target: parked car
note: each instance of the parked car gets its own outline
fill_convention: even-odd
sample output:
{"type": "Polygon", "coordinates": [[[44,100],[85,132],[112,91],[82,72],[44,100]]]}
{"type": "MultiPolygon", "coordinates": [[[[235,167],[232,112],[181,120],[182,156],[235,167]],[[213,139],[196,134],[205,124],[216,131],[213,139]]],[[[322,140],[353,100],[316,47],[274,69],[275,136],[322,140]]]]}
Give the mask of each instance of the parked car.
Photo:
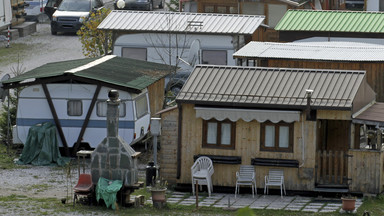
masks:
{"type": "Polygon", "coordinates": [[[102,8],[103,4],[102,0],[63,0],[57,9],[52,16],[51,25],[51,34],[55,35],[59,32],[77,32],[81,27],[84,21],[88,18],[89,14],[92,10],[96,10],[102,8]]]}
{"type": "Polygon", "coordinates": [[[52,16],[55,11],[62,1],[63,0],[48,0],[46,6],[44,7],[44,11],[49,18],[51,20],[52,20],[52,16]]]}
{"type": "Polygon", "coordinates": [[[163,8],[164,5],[163,0],[122,0],[126,3],[125,4],[124,8],[118,8],[117,6],[117,2],[120,0],[115,0],[114,6],[115,10],[120,10],[118,9],[127,10],[143,10],[152,11],[154,7],[163,8]]]}
{"type": "Polygon", "coordinates": [[[44,8],[47,3],[47,0],[25,0],[25,3],[29,4],[29,6],[24,8],[26,15],[26,19],[29,20],[37,20],[38,15],[42,14],[44,12],[44,8]]]}

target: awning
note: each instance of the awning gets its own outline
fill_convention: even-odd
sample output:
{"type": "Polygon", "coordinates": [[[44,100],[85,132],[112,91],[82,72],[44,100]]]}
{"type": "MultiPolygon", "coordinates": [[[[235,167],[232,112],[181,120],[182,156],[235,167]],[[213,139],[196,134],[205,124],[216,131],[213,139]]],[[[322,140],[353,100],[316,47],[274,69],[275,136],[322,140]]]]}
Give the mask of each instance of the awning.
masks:
{"type": "Polygon", "coordinates": [[[261,122],[270,121],[274,123],[279,123],[277,122],[283,121],[289,123],[296,121],[300,121],[300,117],[301,111],[282,111],[272,110],[238,109],[216,108],[195,107],[196,113],[196,118],[203,118],[204,120],[208,120],[213,118],[217,120],[221,121],[225,119],[229,119],[231,121],[235,122],[241,119],[247,122],[254,120],[261,122]]]}
{"type": "Polygon", "coordinates": [[[384,103],[380,103],[376,102],[376,103],[366,109],[353,118],[352,116],[352,121],[353,123],[371,125],[375,125],[378,127],[383,127],[384,125],[384,103]]]}

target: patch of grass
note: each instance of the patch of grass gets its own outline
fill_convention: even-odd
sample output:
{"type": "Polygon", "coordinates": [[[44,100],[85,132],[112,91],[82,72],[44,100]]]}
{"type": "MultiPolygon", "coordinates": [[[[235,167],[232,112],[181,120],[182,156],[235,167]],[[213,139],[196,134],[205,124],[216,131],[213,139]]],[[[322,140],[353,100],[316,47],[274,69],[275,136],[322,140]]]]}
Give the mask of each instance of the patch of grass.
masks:
{"type": "Polygon", "coordinates": [[[22,59],[27,56],[29,55],[29,53],[25,51],[30,50],[31,50],[35,47],[33,46],[37,46],[39,44],[29,45],[21,43],[11,43],[11,47],[9,48],[5,48],[5,46],[0,46],[0,63],[1,65],[5,65],[14,63],[18,63],[17,62],[19,58],[22,59]]]}
{"type": "Polygon", "coordinates": [[[4,144],[0,144],[0,169],[12,169],[18,166],[13,162],[16,157],[16,155],[15,151],[10,148],[8,154],[7,152],[7,148],[4,144]]]}
{"type": "Polygon", "coordinates": [[[35,190],[38,194],[38,192],[42,192],[48,189],[49,188],[53,187],[47,184],[34,184],[36,185],[31,185],[27,187],[26,186],[26,190],[35,190]]]}

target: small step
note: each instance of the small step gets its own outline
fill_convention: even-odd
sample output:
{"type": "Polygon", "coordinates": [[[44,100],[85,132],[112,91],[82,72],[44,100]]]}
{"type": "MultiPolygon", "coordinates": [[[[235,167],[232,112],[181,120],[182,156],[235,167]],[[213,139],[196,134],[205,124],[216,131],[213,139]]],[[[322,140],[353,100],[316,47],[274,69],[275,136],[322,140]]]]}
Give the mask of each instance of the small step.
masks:
{"type": "Polygon", "coordinates": [[[332,187],[334,188],[322,187],[317,187],[313,190],[316,192],[322,192],[337,193],[348,193],[349,191],[349,189],[347,188],[340,188],[332,187]]]}

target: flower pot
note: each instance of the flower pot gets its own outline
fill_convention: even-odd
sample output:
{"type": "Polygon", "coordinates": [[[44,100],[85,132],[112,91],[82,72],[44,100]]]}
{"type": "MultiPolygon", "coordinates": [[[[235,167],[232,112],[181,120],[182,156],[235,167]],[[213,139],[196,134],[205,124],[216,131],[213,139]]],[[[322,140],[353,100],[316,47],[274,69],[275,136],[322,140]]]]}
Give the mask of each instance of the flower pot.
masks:
{"type": "Polygon", "coordinates": [[[166,195],[165,197],[166,191],[166,189],[151,189],[152,199],[153,202],[165,202],[166,200],[166,195]]]}
{"type": "Polygon", "coordinates": [[[151,189],[151,190],[153,205],[156,208],[163,208],[166,204],[166,190],[168,189],[151,189]]]}
{"type": "Polygon", "coordinates": [[[352,211],[356,208],[355,207],[356,198],[352,197],[343,197],[341,198],[342,200],[342,209],[346,211],[352,211]]]}

